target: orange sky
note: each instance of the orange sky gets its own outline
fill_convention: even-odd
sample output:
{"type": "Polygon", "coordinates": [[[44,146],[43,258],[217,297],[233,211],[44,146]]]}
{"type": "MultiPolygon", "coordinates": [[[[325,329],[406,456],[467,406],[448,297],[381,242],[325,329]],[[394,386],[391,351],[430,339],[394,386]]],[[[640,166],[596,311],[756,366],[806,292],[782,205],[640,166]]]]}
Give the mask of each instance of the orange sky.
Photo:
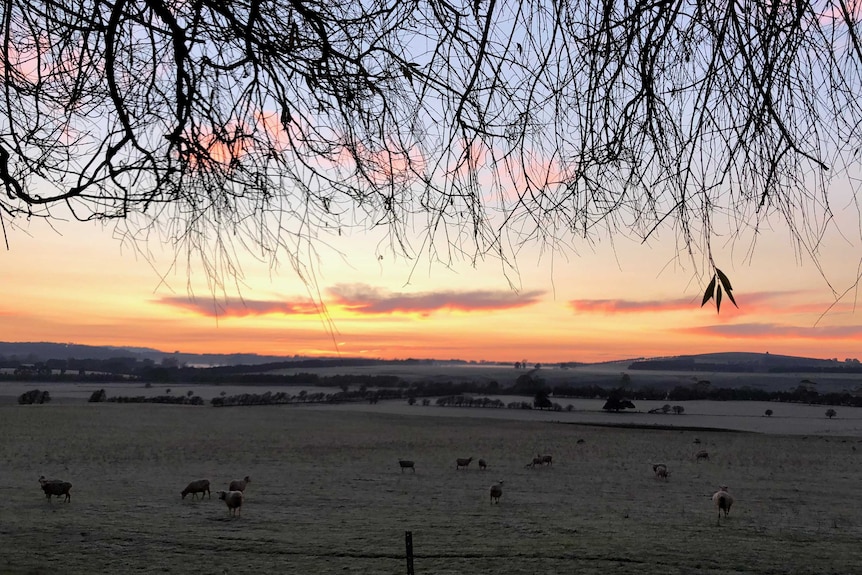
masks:
{"type": "Polygon", "coordinates": [[[448,267],[423,261],[409,262],[380,247],[382,238],[373,232],[328,238],[333,250],[321,249],[317,286],[328,315],[322,317],[306,286],[283,260],[279,270],[248,256],[242,261],[244,277],[215,294],[199,266],[171,268],[174,253],[162,245],[136,246],[151,252],[148,260],[95,224],[60,223],[55,230],[37,221],[9,233],[10,248],[1,254],[3,275],[0,284],[0,341],[47,341],[97,345],[147,346],[165,351],[358,356],[386,358],[424,358],[544,362],[585,361],[723,351],[751,351],[825,358],[862,357],[862,327],[853,290],[837,303],[829,285],[841,293],[853,284],[860,260],[858,224],[850,217],[843,225],[844,237],[831,233],[820,254],[821,270],[789,248],[787,234],[780,229],[759,236],[754,255],[749,257],[747,240],[716,246],[715,259],[733,281],[738,310],[726,300],[719,315],[711,304],[699,307],[708,278],[698,277],[690,258],[679,256],[669,234],[643,246],[622,238],[578,247],[578,253],[541,253],[536,245],[519,253],[517,273],[506,277],[495,260],[455,263],[448,267]]]}

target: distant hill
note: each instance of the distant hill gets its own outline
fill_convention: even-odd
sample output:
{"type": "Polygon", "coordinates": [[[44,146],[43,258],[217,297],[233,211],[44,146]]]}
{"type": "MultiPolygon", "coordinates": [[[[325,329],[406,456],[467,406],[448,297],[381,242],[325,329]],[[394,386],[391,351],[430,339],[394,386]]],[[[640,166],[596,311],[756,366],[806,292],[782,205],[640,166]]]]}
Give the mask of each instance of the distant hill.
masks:
{"type": "Polygon", "coordinates": [[[166,352],[150,348],[113,346],[97,346],[44,342],[0,342],[0,357],[31,363],[68,359],[83,360],[93,359],[102,360],[117,358],[134,358],[140,360],[149,360],[159,363],[169,358],[181,365],[217,366],[240,365],[255,365],[285,361],[289,359],[299,359],[299,356],[280,356],[249,354],[197,354],[177,352],[166,352]]]}
{"type": "MultiPolygon", "coordinates": [[[[199,354],[179,352],[167,352],[147,347],[100,346],[47,342],[0,342],[0,359],[29,363],[38,363],[53,360],[107,360],[119,358],[129,358],[161,364],[166,361],[179,366],[207,367],[248,366],[265,366],[271,369],[284,368],[286,363],[293,367],[320,367],[328,365],[440,365],[510,365],[491,362],[470,362],[458,359],[427,359],[379,360],[363,358],[333,357],[327,358],[283,355],[233,354],[199,354]]],[[[753,373],[825,372],[862,373],[862,365],[855,359],[842,361],[748,352],[724,352],[654,358],[623,359],[599,364],[585,364],[577,362],[564,362],[547,366],[568,369],[588,368],[593,365],[607,368],[649,371],[753,373]]]]}
{"type": "Polygon", "coordinates": [[[862,365],[857,359],[848,359],[841,361],[834,359],[821,359],[760,353],[740,352],[724,352],[649,359],[632,362],[628,368],[632,370],[700,371],[747,373],[817,372],[862,372],[862,365]]]}

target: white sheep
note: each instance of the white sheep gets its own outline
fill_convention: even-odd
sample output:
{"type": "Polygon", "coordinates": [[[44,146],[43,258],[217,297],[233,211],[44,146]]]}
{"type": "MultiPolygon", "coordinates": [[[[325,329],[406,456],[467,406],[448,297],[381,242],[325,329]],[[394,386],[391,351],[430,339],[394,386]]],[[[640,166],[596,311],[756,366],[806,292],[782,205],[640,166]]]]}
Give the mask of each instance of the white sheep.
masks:
{"type": "Polygon", "coordinates": [[[202,479],[190,482],[186,488],[181,493],[183,500],[190,492],[193,496],[193,500],[197,498],[197,494],[201,493],[201,499],[203,499],[204,494],[208,495],[211,500],[210,485],[210,481],[206,479],[202,479]]]}
{"type": "Polygon", "coordinates": [[[502,489],[503,481],[501,480],[495,484],[490,486],[490,501],[493,505],[494,502],[499,503],[500,498],[502,494],[502,489]]]}
{"type": "Polygon", "coordinates": [[[244,492],[247,486],[251,481],[249,476],[245,476],[243,480],[232,480],[229,485],[229,491],[237,491],[244,492]]]}
{"type": "Polygon", "coordinates": [[[66,481],[54,479],[52,480],[47,480],[44,476],[40,476],[39,481],[40,485],[49,501],[52,496],[65,496],[64,502],[70,502],[70,491],[72,484],[66,481]]]}
{"type": "Polygon", "coordinates": [[[733,495],[729,494],[727,486],[720,486],[718,491],[712,495],[712,500],[718,512],[717,525],[720,521],[722,510],[726,519],[734,501],[733,495]]]}
{"type": "Polygon", "coordinates": [[[241,507],[243,503],[243,492],[238,490],[231,490],[226,492],[221,490],[219,493],[219,499],[225,501],[230,514],[234,516],[241,516],[241,507]]]}

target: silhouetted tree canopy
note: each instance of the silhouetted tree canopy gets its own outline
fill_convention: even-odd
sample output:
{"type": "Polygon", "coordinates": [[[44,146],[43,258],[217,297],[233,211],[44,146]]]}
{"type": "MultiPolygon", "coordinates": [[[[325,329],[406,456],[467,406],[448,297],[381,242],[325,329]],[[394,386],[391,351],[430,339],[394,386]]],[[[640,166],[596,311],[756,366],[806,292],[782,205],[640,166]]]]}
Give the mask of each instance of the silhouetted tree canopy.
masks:
{"type": "Polygon", "coordinates": [[[553,407],[553,403],[549,398],[549,391],[546,389],[541,389],[535,393],[534,400],[534,407],[541,409],[548,409],[553,407]]]}
{"type": "Polygon", "coordinates": [[[0,6],[4,89],[0,129],[0,212],[5,236],[23,218],[121,219],[118,229],[136,239],[159,237],[199,255],[208,272],[223,270],[220,258],[234,259],[233,246],[240,245],[273,258],[286,254],[300,273],[313,257],[302,256],[333,234],[383,227],[393,252],[445,261],[493,256],[509,260],[525,242],[538,242],[562,249],[616,232],[644,239],[666,225],[690,254],[712,269],[711,238],[765,227],[772,215],[786,220],[802,249],[814,255],[831,213],[831,179],[859,167],[862,124],[862,45],[857,4],[836,0],[820,2],[679,2],[499,0],[236,1],[116,0],[4,0],[0,6]]]}
{"type": "Polygon", "coordinates": [[[611,390],[608,395],[608,398],[602,409],[606,411],[611,411],[618,412],[624,409],[634,409],[635,407],[632,401],[625,397],[623,388],[617,388],[611,390]]]}

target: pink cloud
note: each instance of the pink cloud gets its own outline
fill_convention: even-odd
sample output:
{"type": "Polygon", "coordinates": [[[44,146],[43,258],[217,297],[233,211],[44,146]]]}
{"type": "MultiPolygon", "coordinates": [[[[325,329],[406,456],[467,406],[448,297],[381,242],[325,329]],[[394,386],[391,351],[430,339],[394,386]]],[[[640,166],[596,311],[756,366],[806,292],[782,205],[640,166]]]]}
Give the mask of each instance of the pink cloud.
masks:
{"type": "Polygon", "coordinates": [[[489,290],[424,292],[416,293],[393,293],[362,284],[339,284],[327,290],[334,304],[356,313],[368,314],[420,313],[425,315],[442,310],[475,311],[489,311],[513,309],[530,306],[538,302],[544,292],[534,291],[519,293],[489,290]]]}
{"type": "Polygon", "coordinates": [[[821,24],[845,24],[848,17],[854,23],[859,21],[862,16],[862,0],[847,0],[842,7],[842,3],[832,2],[827,2],[822,11],[818,12],[818,17],[821,24]]]}
{"type": "Polygon", "coordinates": [[[275,300],[270,301],[262,300],[229,300],[225,301],[203,300],[192,300],[181,297],[163,297],[158,302],[190,311],[199,315],[213,317],[239,317],[260,316],[277,314],[284,315],[317,315],[322,310],[312,302],[307,300],[294,302],[275,300]]]}
{"type": "Polygon", "coordinates": [[[619,299],[596,299],[570,300],[568,304],[575,312],[589,313],[619,314],[653,312],[661,312],[687,310],[691,310],[698,304],[692,298],[664,300],[648,300],[642,301],[619,299]]]}
{"type": "MultiPolygon", "coordinates": [[[[468,312],[477,311],[492,311],[523,308],[537,303],[545,292],[535,291],[520,293],[490,290],[405,293],[390,292],[363,284],[339,284],[329,289],[324,302],[331,312],[340,309],[358,314],[371,315],[418,313],[424,315],[443,310],[468,312]]],[[[315,315],[321,313],[322,309],[309,300],[289,301],[279,300],[195,300],[178,296],[160,298],[159,303],[187,310],[199,315],[218,318],[275,315],[315,315]]]]}
{"type": "MultiPolygon", "coordinates": [[[[731,302],[725,297],[722,303],[721,313],[723,317],[734,315],[746,315],[770,313],[779,313],[783,314],[804,313],[814,314],[848,312],[853,310],[853,303],[838,303],[830,308],[830,303],[808,301],[797,304],[795,300],[807,293],[799,291],[783,291],[779,292],[769,292],[733,293],[739,308],[735,308],[731,302]]],[[[665,300],[590,299],[570,300],[567,305],[573,310],[580,313],[627,314],[636,313],[650,313],[685,311],[690,312],[700,307],[701,296],[694,298],[681,298],[665,300]]],[[[705,304],[714,310],[714,300],[705,304]]]]}

